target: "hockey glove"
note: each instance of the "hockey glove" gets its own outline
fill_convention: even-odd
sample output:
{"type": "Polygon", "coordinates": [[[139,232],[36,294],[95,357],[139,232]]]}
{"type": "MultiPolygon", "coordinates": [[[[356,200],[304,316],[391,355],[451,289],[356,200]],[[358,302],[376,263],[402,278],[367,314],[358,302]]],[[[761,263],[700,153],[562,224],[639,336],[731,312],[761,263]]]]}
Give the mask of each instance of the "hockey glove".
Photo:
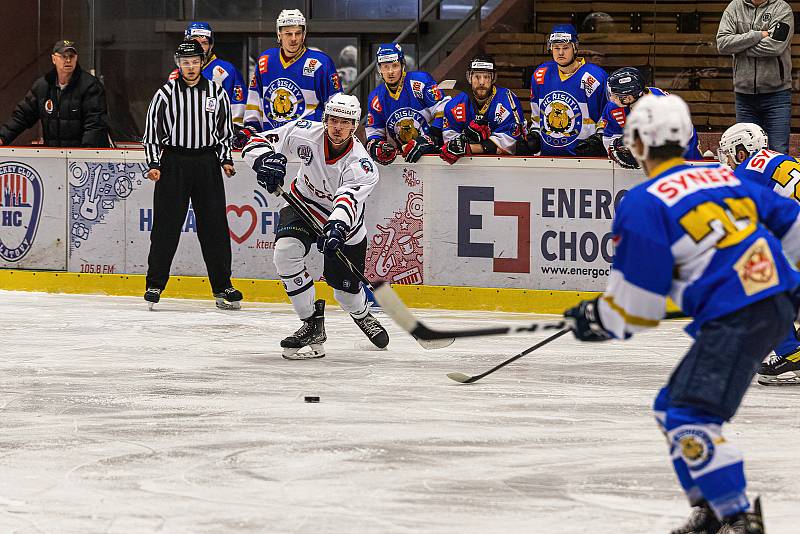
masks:
{"type": "Polygon", "coordinates": [[[602,133],[596,133],[586,138],[577,142],[575,146],[575,152],[577,156],[586,157],[607,157],[607,153],[603,143],[603,137],[602,133]]]}
{"type": "Polygon", "coordinates": [[[235,127],[234,135],[233,140],[231,145],[233,149],[241,150],[249,141],[253,135],[257,133],[254,127],[248,126],[243,127],[235,127]]]}
{"type": "Polygon", "coordinates": [[[638,163],[628,148],[624,146],[623,138],[619,137],[614,140],[609,147],[608,152],[608,157],[617,164],[623,168],[630,169],[635,169],[639,168],[638,163]]]}
{"type": "Polygon", "coordinates": [[[790,27],[788,24],[779,21],[770,31],[770,37],[775,40],[780,41],[784,41],[788,38],[790,27]]]}
{"type": "Polygon", "coordinates": [[[463,135],[460,135],[452,139],[443,146],[440,154],[440,158],[452,165],[462,157],[471,154],[471,150],[470,145],[463,135]]]}
{"type": "Polygon", "coordinates": [[[431,139],[424,135],[420,135],[407,143],[403,148],[403,156],[406,161],[410,163],[416,163],[423,155],[430,154],[436,154],[440,152],[440,149],[434,145],[431,139]]]}
{"type": "Polygon", "coordinates": [[[605,329],[600,319],[598,306],[599,302],[599,297],[592,300],[586,300],[582,301],[576,306],[566,311],[564,316],[571,327],[575,336],[578,340],[594,342],[599,341],[606,341],[612,338],[611,334],[605,329]]]}
{"type": "Polygon", "coordinates": [[[398,152],[397,148],[393,145],[385,141],[377,139],[368,140],[367,147],[366,147],[374,161],[382,165],[388,165],[392,163],[397,156],[398,152]]]}
{"type": "Polygon", "coordinates": [[[490,138],[491,132],[488,123],[483,116],[478,115],[463,129],[463,134],[469,143],[475,144],[479,144],[490,138]]]}
{"type": "Polygon", "coordinates": [[[254,161],[253,168],[257,175],[258,184],[270,193],[275,193],[278,187],[283,186],[286,169],[287,157],[280,153],[270,152],[270,153],[261,155],[254,161]]]}
{"type": "Polygon", "coordinates": [[[323,234],[317,237],[317,249],[329,257],[335,256],[336,251],[340,250],[346,241],[349,228],[347,224],[340,220],[328,220],[323,227],[323,234]]]}
{"type": "Polygon", "coordinates": [[[527,132],[525,139],[517,143],[516,155],[535,155],[541,152],[542,145],[540,133],[538,129],[532,129],[527,132]]]}

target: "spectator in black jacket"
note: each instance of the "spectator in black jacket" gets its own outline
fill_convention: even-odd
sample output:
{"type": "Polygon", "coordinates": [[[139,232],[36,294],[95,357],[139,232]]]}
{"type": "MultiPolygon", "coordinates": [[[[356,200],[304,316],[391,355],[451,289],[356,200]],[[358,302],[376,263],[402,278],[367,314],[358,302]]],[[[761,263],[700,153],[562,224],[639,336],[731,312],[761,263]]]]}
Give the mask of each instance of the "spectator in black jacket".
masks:
{"type": "Polygon", "coordinates": [[[51,72],[36,80],[24,99],[18,104],[9,120],[0,127],[0,145],[9,145],[25,130],[34,126],[41,119],[45,145],[56,147],[109,147],[107,109],[104,87],[97,78],[82,70],[78,64],[78,53],[74,42],[64,40],[56,43],[53,49],[52,60],[55,67],[51,72]]]}

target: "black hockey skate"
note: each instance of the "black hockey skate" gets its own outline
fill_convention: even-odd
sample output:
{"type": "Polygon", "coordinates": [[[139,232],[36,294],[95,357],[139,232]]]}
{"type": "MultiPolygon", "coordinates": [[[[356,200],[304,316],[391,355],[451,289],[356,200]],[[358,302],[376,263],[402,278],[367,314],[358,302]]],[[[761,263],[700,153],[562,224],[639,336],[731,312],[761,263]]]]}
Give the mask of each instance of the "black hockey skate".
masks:
{"type": "Polygon", "coordinates": [[[213,293],[216,300],[216,307],[220,309],[229,310],[240,310],[240,301],[244,298],[241,292],[232,287],[230,287],[219,293],[213,293]]]}
{"type": "Polygon", "coordinates": [[[762,514],[761,510],[760,497],[755,500],[753,512],[744,512],[723,520],[723,524],[716,534],[765,534],[762,514]]]}
{"type": "Polygon", "coordinates": [[[283,358],[291,360],[296,360],[320,358],[325,356],[323,344],[327,339],[324,326],[324,314],[325,300],[317,300],[314,305],[315,310],[312,316],[303,320],[303,325],[293,334],[282,340],[280,344],[283,349],[283,358]],[[310,351],[298,352],[303,348],[308,346],[310,351]]]}
{"type": "Polygon", "coordinates": [[[671,531],[671,534],[717,534],[721,526],[721,524],[707,502],[705,501],[692,508],[689,518],[683,526],[671,531]]]}
{"type": "Polygon", "coordinates": [[[160,301],[160,295],[163,290],[156,288],[148,288],[144,294],[144,298],[148,303],[148,309],[153,311],[153,306],[160,301]]]}
{"type": "Polygon", "coordinates": [[[800,385],[800,350],[798,352],[782,357],[773,354],[761,366],[758,371],[757,378],[758,383],[762,385],[800,385]]]}
{"type": "Polygon", "coordinates": [[[389,345],[389,337],[388,333],[380,323],[369,311],[366,316],[360,319],[353,318],[354,321],[374,345],[382,349],[389,345]]]}

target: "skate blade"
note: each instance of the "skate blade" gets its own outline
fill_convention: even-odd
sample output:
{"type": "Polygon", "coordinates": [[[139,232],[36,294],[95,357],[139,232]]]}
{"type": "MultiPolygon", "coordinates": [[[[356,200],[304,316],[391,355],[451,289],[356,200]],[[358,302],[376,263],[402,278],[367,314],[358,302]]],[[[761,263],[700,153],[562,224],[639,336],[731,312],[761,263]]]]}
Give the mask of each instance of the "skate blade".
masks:
{"type": "Polygon", "coordinates": [[[300,360],[315,359],[324,357],[325,353],[323,345],[319,344],[312,344],[312,345],[298,349],[292,348],[284,348],[282,356],[284,359],[291,360],[300,360]],[[310,349],[302,352],[299,351],[306,348],[310,349]]]}
{"type": "Polygon", "coordinates": [[[233,302],[227,302],[221,298],[216,298],[216,307],[220,309],[227,310],[239,310],[241,307],[239,301],[233,302]]]}
{"type": "Polygon", "coordinates": [[[769,386],[800,386],[800,376],[794,372],[787,372],[780,375],[765,375],[757,374],[757,381],[760,385],[769,386]]]}
{"type": "Polygon", "coordinates": [[[148,302],[148,311],[155,311],[154,307],[155,303],[151,302],[148,302]]]}

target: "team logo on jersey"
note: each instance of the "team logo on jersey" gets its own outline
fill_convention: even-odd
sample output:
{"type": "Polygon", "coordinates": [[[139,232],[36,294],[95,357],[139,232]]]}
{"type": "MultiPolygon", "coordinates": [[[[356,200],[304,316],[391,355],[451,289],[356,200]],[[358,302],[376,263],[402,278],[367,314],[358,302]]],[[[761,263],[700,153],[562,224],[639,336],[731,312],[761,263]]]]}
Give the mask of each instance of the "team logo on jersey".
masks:
{"type": "Polygon", "coordinates": [[[418,136],[424,131],[427,122],[420,112],[411,108],[405,107],[394,111],[389,117],[386,124],[386,129],[400,144],[404,145],[418,136]]]}
{"type": "Polygon", "coordinates": [[[305,109],[305,104],[301,90],[295,82],[286,78],[279,78],[268,85],[265,92],[265,109],[268,108],[267,116],[271,119],[280,123],[294,120],[301,116],[305,109]]]}
{"type": "Polygon", "coordinates": [[[541,112],[542,138],[548,145],[555,147],[564,147],[574,141],[580,134],[582,127],[582,114],[577,100],[569,93],[562,91],[553,91],[545,96],[540,105],[541,112]]]}
{"type": "Polygon", "coordinates": [[[257,87],[257,81],[255,73],[251,78],[250,81],[249,88],[254,89],[257,87]]]}
{"type": "Polygon", "coordinates": [[[433,84],[430,88],[430,91],[431,95],[435,101],[440,101],[443,97],[442,93],[437,84],[433,84]]]}
{"type": "Polygon", "coordinates": [[[335,91],[340,91],[341,89],[341,85],[340,78],[338,73],[333,73],[331,76],[331,82],[333,87],[335,91]]]}
{"type": "Polygon", "coordinates": [[[420,81],[413,80],[410,85],[413,93],[420,101],[423,97],[423,92],[425,84],[420,81]]]}
{"type": "Polygon", "coordinates": [[[307,145],[300,145],[297,149],[297,155],[306,165],[310,165],[310,164],[313,159],[313,152],[311,147],[307,145]]]}
{"type": "Polygon", "coordinates": [[[205,100],[205,108],[206,112],[214,112],[217,108],[217,102],[216,98],[212,97],[207,97],[205,100]]]}
{"type": "Polygon", "coordinates": [[[379,99],[378,95],[375,95],[372,100],[370,104],[370,105],[374,110],[378,112],[382,112],[382,106],[379,99]]]}
{"type": "Polygon", "coordinates": [[[375,121],[374,117],[372,113],[368,113],[366,124],[367,127],[371,127],[374,126],[375,122],[375,121]]]}
{"type": "Polygon", "coordinates": [[[624,128],[626,121],[626,116],[624,108],[616,108],[611,111],[612,118],[619,124],[619,126],[624,128]]]}
{"type": "Polygon", "coordinates": [[[52,99],[47,99],[44,106],[46,112],[49,114],[53,113],[54,108],[54,104],[52,99]]]}
{"type": "Polygon", "coordinates": [[[535,84],[540,85],[544,84],[545,79],[545,75],[547,71],[547,67],[542,67],[544,68],[537,69],[534,73],[533,77],[535,82],[535,84]]]}
{"type": "Polygon", "coordinates": [[[218,65],[218,66],[214,67],[213,71],[212,80],[220,85],[228,77],[228,73],[225,69],[218,65]]]}
{"type": "Polygon", "coordinates": [[[681,455],[690,470],[694,471],[699,470],[708,465],[712,459],[715,451],[715,446],[711,437],[706,431],[700,428],[688,428],[677,433],[673,438],[673,442],[677,444],[680,450],[681,455]]]}
{"type": "Polygon", "coordinates": [[[367,173],[372,173],[374,170],[374,168],[371,161],[367,158],[363,158],[359,160],[359,161],[361,168],[367,173]]]}
{"type": "Polygon", "coordinates": [[[736,271],[745,294],[749,296],[778,285],[779,281],[773,255],[766,240],[762,237],[755,241],[733,266],[736,271]]]}
{"type": "Polygon", "coordinates": [[[466,118],[466,108],[463,102],[455,106],[451,110],[453,116],[457,122],[465,122],[466,118]]]}
{"type": "Polygon", "coordinates": [[[581,88],[584,90],[587,97],[590,97],[600,85],[600,82],[594,77],[590,73],[585,73],[581,80],[581,88]]]}
{"type": "Polygon", "coordinates": [[[259,73],[262,74],[266,74],[268,70],[268,59],[269,59],[267,55],[263,55],[259,57],[258,64],[259,73]]]}
{"type": "Polygon", "coordinates": [[[763,173],[772,159],[783,154],[767,149],[761,149],[747,162],[746,169],[763,173]]]}
{"type": "Polygon", "coordinates": [[[495,114],[494,119],[495,123],[500,124],[506,120],[510,113],[508,109],[507,109],[501,104],[499,102],[495,109],[495,114]]]}
{"type": "Polygon", "coordinates": [[[319,60],[312,58],[307,58],[303,68],[303,76],[313,77],[317,69],[319,68],[320,64],[319,60]]]}
{"type": "Polygon", "coordinates": [[[244,100],[243,89],[240,85],[237,85],[233,87],[233,93],[234,101],[242,101],[244,100]]]}
{"type": "Polygon", "coordinates": [[[0,259],[9,262],[16,262],[21,260],[29,251],[33,245],[42,211],[43,201],[43,183],[37,172],[30,166],[16,162],[5,162],[0,164],[0,229],[0,259]]]}

